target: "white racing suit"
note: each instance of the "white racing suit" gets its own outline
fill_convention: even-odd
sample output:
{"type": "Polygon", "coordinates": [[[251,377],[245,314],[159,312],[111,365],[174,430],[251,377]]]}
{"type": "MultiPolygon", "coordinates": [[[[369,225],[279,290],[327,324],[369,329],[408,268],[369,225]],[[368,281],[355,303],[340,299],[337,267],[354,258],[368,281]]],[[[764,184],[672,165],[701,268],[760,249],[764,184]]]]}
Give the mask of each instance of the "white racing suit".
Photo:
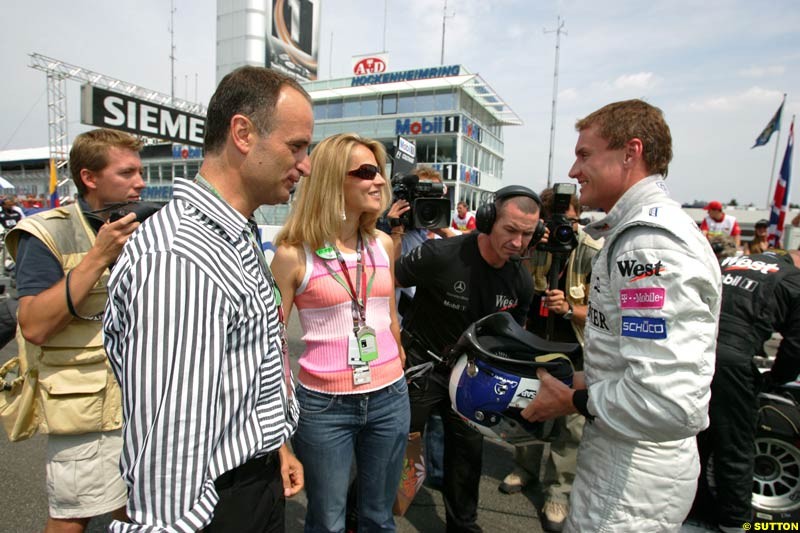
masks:
{"type": "Polygon", "coordinates": [[[695,435],[709,424],[707,413],[713,372],[721,289],[720,270],[709,244],[694,222],[670,199],[663,179],[657,175],[643,179],[626,192],[605,218],[584,228],[594,239],[605,238],[605,244],[593,263],[591,290],[586,324],[585,377],[588,390],[588,412],[595,418],[586,424],[578,456],[577,472],[571,496],[571,508],[565,531],[606,532],[678,531],[692,504],[700,470],[695,435]]]}

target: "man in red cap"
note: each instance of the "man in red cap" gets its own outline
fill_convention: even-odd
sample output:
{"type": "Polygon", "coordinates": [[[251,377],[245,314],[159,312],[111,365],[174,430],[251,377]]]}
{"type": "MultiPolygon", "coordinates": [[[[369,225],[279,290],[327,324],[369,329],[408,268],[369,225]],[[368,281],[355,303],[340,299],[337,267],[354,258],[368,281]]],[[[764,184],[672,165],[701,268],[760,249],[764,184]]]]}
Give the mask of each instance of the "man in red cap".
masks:
{"type": "Polygon", "coordinates": [[[728,235],[734,238],[737,249],[741,249],[741,230],[734,216],[723,214],[723,205],[718,201],[712,201],[704,208],[709,213],[703,220],[701,224],[701,230],[706,237],[710,238],[717,235],[728,235]]]}

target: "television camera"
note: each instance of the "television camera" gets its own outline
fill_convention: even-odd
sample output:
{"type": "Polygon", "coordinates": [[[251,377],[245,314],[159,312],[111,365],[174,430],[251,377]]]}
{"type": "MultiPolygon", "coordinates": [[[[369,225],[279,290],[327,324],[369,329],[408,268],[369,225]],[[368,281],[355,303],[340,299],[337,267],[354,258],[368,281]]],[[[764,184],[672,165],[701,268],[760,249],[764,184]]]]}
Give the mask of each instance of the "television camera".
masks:
{"type": "Polygon", "coordinates": [[[573,222],[565,215],[569,209],[572,196],[576,193],[576,185],[571,183],[556,183],[553,187],[554,198],[552,212],[546,223],[549,233],[547,242],[538,244],[537,249],[555,254],[568,255],[577,247],[577,237],[573,227],[573,222]]]}
{"type": "Polygon", "coordinates": [[[392,180],[392,189],[394,200],[403,199],[409,203],[410,209],[401,215],[400,219],[405,227],[411,229],[433,229],[446,227],[450,226],[450,203],[446,196],[446,186],[442,183],[426,181],[420,181],[418,176],[411,174],[402,176],[395,176],[392,180]]]}
{"type": "Polygon", "coordinates": [[[410,209],[400,216],[400,221],[406,229],[432,229],[449,227],[451,211],[450,200],[446,197],[447,191],[446,186],[439,182],[421,181],[418,176],[412,173],[416,163],[416,145],[411,141],[398,135],[396,148],[393,158],[393,176],[391,181],[394,200],[402,199],[408,202],[410,209]]]}

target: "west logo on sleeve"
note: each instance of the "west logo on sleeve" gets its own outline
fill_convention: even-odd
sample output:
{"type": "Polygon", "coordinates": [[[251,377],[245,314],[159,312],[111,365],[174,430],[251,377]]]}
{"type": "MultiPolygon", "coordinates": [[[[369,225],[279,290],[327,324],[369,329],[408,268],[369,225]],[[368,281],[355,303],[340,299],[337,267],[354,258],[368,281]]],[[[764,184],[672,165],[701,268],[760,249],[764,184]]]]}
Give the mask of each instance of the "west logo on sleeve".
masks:
{"type": "Polygon", "coordinates": [[[762,261],[754,261],[747,256],[742,256],[738,257],[729,257],[724,259],[721,264],[723,271],[746,270],[760,271],[764,275],[777,272],[781,269],[775,264],[762,261]]]}
{"type": "Polygon", "coordinates": [[[663,308],[665,301],[665,288],[651,287],[647,288],[642,288],[620,289],[620,303],[621,309],[659,309],[663,308]]]}
{"type": "Polygon", "coordinates": [[[666,269],[663,265],[661,260],[655,263],[641,263],[635,259],[629,260],[617,261],[618,268],[622,276],[629,277],[629,282],[635,281],[652,276],[660,276],[666,269]]]}
{"type": "Polygon", "coordinates": [[[666,321],[662,318],[622,316],[621,335],[623,336],[647,339],[665,339],[667,335],[666,321]]]}

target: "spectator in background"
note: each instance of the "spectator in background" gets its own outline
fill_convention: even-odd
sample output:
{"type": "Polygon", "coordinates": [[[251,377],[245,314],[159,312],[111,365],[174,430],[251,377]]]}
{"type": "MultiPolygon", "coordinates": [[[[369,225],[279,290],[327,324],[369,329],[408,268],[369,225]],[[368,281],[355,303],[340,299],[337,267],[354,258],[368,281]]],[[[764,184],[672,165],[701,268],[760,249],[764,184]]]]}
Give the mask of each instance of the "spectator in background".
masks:
{"type": "Polygon", "coordinates": [[[745,245],[745,253],[749,255],[762,253],[766,251],[770,248],[768,240],[768,230],[769,222],[765,219],[761,219],[755,223],[754,238],[745,245]]]}
{"type": "Polygon", "coordinates": [[[16,196],[10,196],[8,197],[14,200],[14,204],[13,208],[16,212],[20,214],[22,218],[25,218],[27,215],[24,210],[16,196]]]}
{"type": "Polygon", "coordinates": [[[723,211],[723,205],[718,201],[710,201],[705,208],[708,213],[701,223],[700,229],[706,237],[712,237],[716,235],[728,235],[733,236],[737,249],[741,249],[741,230],[735,217],[731,215],[726,215],[723,211]]]}
{"type": "Polygon", "coordinates": [[[710,238],[709,241],[713,252],[718,259],[735,255],[737,251],[735,246],[735,242],[731,236],[723,235],[717,235],[710,238]]]}
{"type": "Polygon", "coordinates": [[[5,230],[8,231],[16,226],[24,217],[24,215],[17,205],[13,197],[9,196],[2,200],[2,208],[0,211],[0,223],[5,230]]]}
{"type": "Polygon", "coordinates": [[[26,198],[21,201],[22,205],[26,208],[33,209],[42,209],[43,205],[40,200],[37,199],[34,195],[29,193],[26,198]]]}
{"type": "Polygon", "coordinates": [[[474,213],[469,212],[467,204],[463,201],[459,201],[456,209],[457,215],[453,217],[452,224],[452,228],[459,230],[463,233],[469,233],[476,229],[476,223],[474,213]]]}

